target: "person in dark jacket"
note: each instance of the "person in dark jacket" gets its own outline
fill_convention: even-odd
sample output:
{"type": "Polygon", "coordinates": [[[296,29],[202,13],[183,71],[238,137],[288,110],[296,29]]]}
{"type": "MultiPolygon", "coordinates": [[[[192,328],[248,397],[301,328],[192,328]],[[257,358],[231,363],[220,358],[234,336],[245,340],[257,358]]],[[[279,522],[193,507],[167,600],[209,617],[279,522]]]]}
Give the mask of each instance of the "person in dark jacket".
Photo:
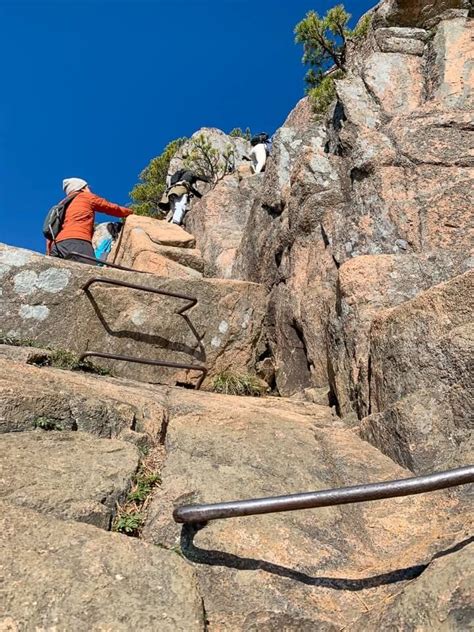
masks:
{"type": "Polygon", "coordinates": [[[171,210],[171,216],[169,221],[178,225],[182,225],[186,214],[189,209],[189,202],[192,197],[202,198],[201,193],[193,186],[199,181],[207,183],[211,181],[205,176],[199,176],[188,170],[182,170],[178,171],[170,177],[170,185],[164,194],[159,204],[160,208],[164,210],[171,210]]]}

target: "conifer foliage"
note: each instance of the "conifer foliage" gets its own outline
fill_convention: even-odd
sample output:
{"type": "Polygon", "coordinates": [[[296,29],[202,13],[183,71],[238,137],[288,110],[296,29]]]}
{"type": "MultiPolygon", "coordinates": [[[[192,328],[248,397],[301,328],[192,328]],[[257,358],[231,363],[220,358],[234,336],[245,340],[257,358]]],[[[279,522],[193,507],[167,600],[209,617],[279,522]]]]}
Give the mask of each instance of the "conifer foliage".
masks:
{"type": "Polygon", "coordinates": [[[316,11],[310,11],[302,21],[298,23],[295,29],[296,42],[302,44],[304,52],[302,62],[310,67],[305,78],[310,98],[315,112],[324,113],[335,96],[334,80],[343,77],[346,70],[346,51],[348,41],[358,39],[364,36],[369,29],[371,18],[370,14],[365,15],[353,30],[348,27],[351,16],[341,4],[328,10],[324,17],[320,17],[316,11]]]}
{"type": "Polygon", "coordinates": [[[147,166],[141,173],[139,177],[140,181],[129,194],[133,201],[131,205],[136,215],[146,215],[154,217],[161,217],[164,213],[159,209],[158,204],[166,188],[166,178],[168,171],[170,162],[174,155],[187,139],[184,137],[171,141],[160,155],[151,160],[147,166]]]}

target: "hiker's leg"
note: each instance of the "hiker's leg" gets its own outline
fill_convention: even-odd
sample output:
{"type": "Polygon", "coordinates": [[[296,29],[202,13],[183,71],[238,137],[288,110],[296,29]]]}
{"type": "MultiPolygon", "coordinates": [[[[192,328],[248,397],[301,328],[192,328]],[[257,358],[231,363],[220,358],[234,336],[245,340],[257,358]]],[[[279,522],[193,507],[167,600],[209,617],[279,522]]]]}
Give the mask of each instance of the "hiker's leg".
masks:
{"type": "Polygon", "coordinates": [[[63,258],[69,260],[93,265],[97,265],[97,263],[81,258],[80,255],[85,255],[95,259],[95,254],[91,242],[85,240],[73,239],[66,239],[54,244],[50,251],[51,256],[63,258]]]}
{"type": "Polygon", "coordinates": [[[179,197],[174,198],[174,210],[173,215],[172,222],[176,224],[181,225],[184,219],[187,209],[188,197],[187,193],[179,197]]]}
{"type": "Polygon", "coordinates": [[[265,166],[267,155],[266,151],[266,147],[264,143],[262,143],[255,146],[255,152],[256,160],[255,173],[261,173],[265,166]]]}

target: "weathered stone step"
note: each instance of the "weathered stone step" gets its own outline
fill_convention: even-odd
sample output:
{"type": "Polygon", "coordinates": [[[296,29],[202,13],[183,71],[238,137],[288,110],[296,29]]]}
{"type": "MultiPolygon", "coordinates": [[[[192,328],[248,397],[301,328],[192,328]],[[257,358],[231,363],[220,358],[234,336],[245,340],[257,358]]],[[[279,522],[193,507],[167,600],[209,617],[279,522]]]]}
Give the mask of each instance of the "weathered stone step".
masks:
{"type": "Polygon", "coordinates": [[[49,630],[84,632],[103,630],[126,632],[133,630],[158,630],[162,632],[195,632],[204,630],[202,602],[193,569],[176,554],[118,534],[106,532],[89,525],[67,522],[4,502],[0,502],[0,555],[3,581],[1,629],[14,631],[49,630]]]}
{"type": "MultiPolygon", "coordinates": [[[[8,433],[1,436],[0,485],[0,498],[12,504],[29,508],[64,519],[89,523],[106,530],[110,528],[112,518],[115,513],[116,503],[124,498],[130,487],[131,481],[138,467],[139,451],[131,444],[116,440],[98,439],[80,432],[39,430],[35,432],[8,433]]],[[[39,426],[48,422],[45,417],[35,419],[39,426]]]]}
{"type": "Polygon", "coordinates": [[[110,262],[163,277],[184,278],[201,278],[204,268],[204,263],[199,250],[194,248],[195,242],[194,237],[182,228],[166,221],[140,216],[130,216],[125,222],[122,234],[108,258],[110,262]]]}
{"type": "Polygon", "coordinates": [[[310,404],[308,416],[262,409],[258,412],[191,394],[201,398],[199,408],[184,406],[176,410],[169,424],[166,443],[167,455],[162,473],[162,484],[152,502],[143,536],[146,540],[168,548],[181,546],[185,556],[195,564],[211,631],[340,629],[401,590],[406,583],[421,572],[434,554],[447,548],[466,532],[470,519],[467,502],[448,492],[351,505],[218,521],[212,522],[193,536],[192,531],[173,522],[172,511],[176,506],[193,503],[208,503],[293,493],[408,477],[412,475],[359,438],[357,434],[331,415],[330,409],[310,404]]]}

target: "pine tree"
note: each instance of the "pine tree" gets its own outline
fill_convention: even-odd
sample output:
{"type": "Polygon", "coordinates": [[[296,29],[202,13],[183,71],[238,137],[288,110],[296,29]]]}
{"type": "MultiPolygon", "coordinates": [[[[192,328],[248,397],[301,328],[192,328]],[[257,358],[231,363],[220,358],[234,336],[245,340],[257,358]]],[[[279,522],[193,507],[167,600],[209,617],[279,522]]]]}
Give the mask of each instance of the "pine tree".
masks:
{"type": "Polygon", "coordinates": [[[371,20],[371,15],[367,14],[360,20],[355,29],[351,30],[348,26],[351,16],[341,4],[330,9],[323,18],[314,11],[310,11],[302,21],[295,27],[296,42],[302,44],[304,52],[302,62],[310,67],[305,78],[310,98],[316,112],[324,112],[335,97],[334,79],[342,78],[346,70],[346,50],[348,41],[363,37],[368,31],[371,20]]]}
{"type": "Polygon", "coordinates": [[[166,188],[166,178],[168,171],[170,162],[174,155],[187,139],[185,138],[179,138],[169,143],[165,148],[162,154],[152,159],[148,165],[140,174],[140,181],[133,189],[130,193],[133,202],[131,206],[136,214],[141,215],[146,215],[154,217],[161,217],[164,213],[159,209],[158,204],[166,188]]]}

